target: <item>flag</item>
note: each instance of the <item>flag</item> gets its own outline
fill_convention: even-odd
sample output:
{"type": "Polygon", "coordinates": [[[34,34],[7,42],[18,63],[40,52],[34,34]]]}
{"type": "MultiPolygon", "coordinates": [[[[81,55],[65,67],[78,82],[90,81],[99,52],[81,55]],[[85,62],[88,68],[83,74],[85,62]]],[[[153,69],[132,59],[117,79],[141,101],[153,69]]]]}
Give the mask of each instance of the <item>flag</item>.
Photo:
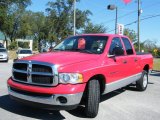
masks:
{"type": "Polygon", "coordinates": [[[127,4],[131,2],[133,0],[123,0],[124,3],[127,4]]]}

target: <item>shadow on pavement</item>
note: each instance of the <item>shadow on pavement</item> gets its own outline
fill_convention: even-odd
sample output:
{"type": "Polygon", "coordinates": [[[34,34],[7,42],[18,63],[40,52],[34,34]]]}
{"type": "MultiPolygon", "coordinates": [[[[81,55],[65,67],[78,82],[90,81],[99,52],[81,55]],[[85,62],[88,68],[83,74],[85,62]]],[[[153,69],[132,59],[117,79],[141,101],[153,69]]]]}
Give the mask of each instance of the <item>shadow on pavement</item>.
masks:
{"type": "MultiPolygon", "coordinates": [[[[142,92],[138,90],[137,89],[135,85],[135,84],[130,84],[132,85],[129,85],[123,88],[130,91],[142,92]]],[[[148,85],[153,85],[155,83],[151,82],[148,82],[148,85]]]]}
{"type": "Polygon", "coordinates": [[[153,72],[149,75],[152,76],[158,76],[156,77],[160,76],[160,72],[153,72]]]}
{"type": "Polygon", "coordinates": [[[126,89],[124,88],[119,89],[114,91],[101,96],[101,98],[100,102],[102,102],[112,98],[113,97],[118,95],[126,91],[126,89]]]}
{"type": "Polygon", "coordinates": [[[1,108],[10,112],[13,113],[20,115],[29,117],[37,119],[46,120],[60,120],[65,119],[65,117],[61,115],[62,114],[58,111],[45,110],[36,108],[34,108],[20,104],[17,103],[10,99],[8,95],[4,95],[6,96],[1,96],[0,99],[0,108],[1,108]]]}
{"type": "MultiPolygon", "coordinates": [[[[82,105],[80,106],[74,110],[68,111],[68,112],[74,116],[82,118],[87,118],[85,115],[85,110],[84,105],[82,105]]],[[[101,96],[100,102],[102,102],[112,98],[113,97],[118,95],[124,92],[126,90],[124,89],[119,89],[117,90],[112,92],[101,96]]],[[[83,102],[82,104],[84,104],[83,102]]]]}

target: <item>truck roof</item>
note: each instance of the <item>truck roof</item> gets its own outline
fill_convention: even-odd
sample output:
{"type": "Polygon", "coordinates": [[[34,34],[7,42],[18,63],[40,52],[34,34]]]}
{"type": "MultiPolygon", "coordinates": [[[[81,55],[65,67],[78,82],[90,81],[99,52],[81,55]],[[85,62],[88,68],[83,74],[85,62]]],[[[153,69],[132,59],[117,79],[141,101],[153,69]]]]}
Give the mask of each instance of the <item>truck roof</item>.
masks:
{"type": "Polygon", "coordinates": [[[124,37],[128,37],[126,36],[117,34],[113,34],[103,33],[92,33],[88,34],[84,34],[76,35],[77,36],[90,36],[88,35],[95,36],[111,36],[124,37]]]}

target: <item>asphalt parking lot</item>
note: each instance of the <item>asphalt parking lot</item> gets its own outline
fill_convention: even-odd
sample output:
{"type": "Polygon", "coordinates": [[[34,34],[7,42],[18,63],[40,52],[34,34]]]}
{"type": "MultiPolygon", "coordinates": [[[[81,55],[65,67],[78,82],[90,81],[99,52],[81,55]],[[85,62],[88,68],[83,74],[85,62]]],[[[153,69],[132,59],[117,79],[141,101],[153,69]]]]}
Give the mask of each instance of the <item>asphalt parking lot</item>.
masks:
{"type": "MultiPolygon", "coordinates": [[[[152,73],[149,77],[149,82],[147,90],[144,92],[139,92],[137,91],[133,88],[129,88],[118,90],[103,96],[102,97],[99,110],[99,113],[95,120],[160,120],[160,73],[152,73]]],[[[60,120],[64,119],[68,120],[87,119],[83,114],[83,107],[78,107],[77,109],[70,111],[52,111],[29,107],[24,105],[19,104],[11,100],[8,95],[6,82],[7,80],[11,75],[11,71],[12,63],[0,63],[0,116],[0,120],[35,120],[39,119],[44,120],[60,120]]]]}

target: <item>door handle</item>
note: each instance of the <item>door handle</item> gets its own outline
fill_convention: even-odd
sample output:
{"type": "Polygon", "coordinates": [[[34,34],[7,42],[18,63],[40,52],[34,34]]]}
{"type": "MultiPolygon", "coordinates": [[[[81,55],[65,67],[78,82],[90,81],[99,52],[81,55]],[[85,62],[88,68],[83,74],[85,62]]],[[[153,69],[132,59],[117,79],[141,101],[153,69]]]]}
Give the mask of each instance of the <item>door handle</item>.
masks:
{"type": "Polygon", "coordinates": [[[127,64],[127,60],[123,60],[123,63],[126,64],[127,64]]]}

